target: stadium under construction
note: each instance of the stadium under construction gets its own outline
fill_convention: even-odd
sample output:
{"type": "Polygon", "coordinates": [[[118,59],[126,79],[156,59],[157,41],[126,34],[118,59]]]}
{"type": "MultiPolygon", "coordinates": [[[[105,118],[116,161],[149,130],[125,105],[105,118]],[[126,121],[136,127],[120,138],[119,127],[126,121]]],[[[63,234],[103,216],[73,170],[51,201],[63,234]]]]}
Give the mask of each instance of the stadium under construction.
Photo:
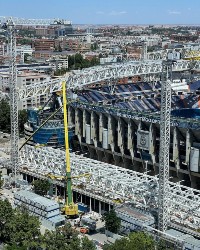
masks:
{"type": "MultiPolygon", "coordinates": [[[[69,102],[68,109],[68,115],[70,143],[71,149],[79,152],[87,157],[139,172],[147,172],[151,175],[157,175],[159,171],[160,119],[159,113],[161,102],[161,95],[160,97],[161,86],[161,82],[140,82],[134,83],[126,79],[126,83],[120,82],[113,82],[112,85],[101,84],[76,92],[76,99],[69,102]]],[[[187,85],[187,92],[180,92],[173,91],[172,98],[171,127],[170,142],[170,174],[171,180],[175,182],[180,181],[184,185],[194,188],[200,189],[199,178],[200,178],[199,161],[200,135],[199,130],[200,126],[199,113],[199,93],[200,84],[198,81],[187,85]]],[[[59,148],[64,146],[63,114],[61,112],[57,114],[35,134],[28,145],[39,144],[59,148]]],[[[28,110],[28,121],[25,125],[25,132],[26,138],[41,125],[43,121],[54,111],[55,107],[59,103],[54,97],[50,107],[42,110],[28,110]]]]}
{"type": "MultiPolygon", "coordinates": [[[[160,171],[159,161],[160,131],[161,85],[161,81],[144,81],[143,76],[134,83],[132,77],[119,80],[103,81],[95,81],[83,88],[70,88],[68,92],[68,117],[70,145],[71,149],[70,162],[73,181],[73,199],[76,203],[81,202],[88,206],[90,211],[95,211],[101,214],[114,206],[123,220],[123,227],[135,230],[147,230],[153,232],[154,227],[157,222],[160,209],[159,200],[159,179],[160,171]]],[[[169,169],[171,180],[167,185],[166,194],[166,199],[168,206],[168,227],[181,231],[192,237],[200,238],[198,231],[200,226],[198,179],[199,175],[199,136],[198,131],[200,126],[199,119],[199,81],[188,84],[183,80],[172,82],[171,114],[170,155],[169,169]]],[[[52,185],[51,191],[55,196],[66,197],[65,170],[64,130],[62,105],[63,101],[59,94],[60,82],[56,85],[52,82],[39,86],[34,86],[27,90],[22,90],[19,94],[24,98],[37,94],[38,89],[42,94],[42,88],[47,92],[47,86],[53,84],[53,95],[43,109],[28,110],[28,120],[24,127],[28,145],[23,147],[19,155],[19,166],[18,170],[26,181],[30,183],[36,179],[48,179],[52,185]],[[31,133],[35,133],[30,140],[31,133]]],[[[9,161],[4,161],[3,165],[8,169],[12,169],[9,161]]],[[[178,237],[174,235],[172,241],[179,241],[178,237]]],[[[79,82],[75,74],[75,83],[79,82]]]]}

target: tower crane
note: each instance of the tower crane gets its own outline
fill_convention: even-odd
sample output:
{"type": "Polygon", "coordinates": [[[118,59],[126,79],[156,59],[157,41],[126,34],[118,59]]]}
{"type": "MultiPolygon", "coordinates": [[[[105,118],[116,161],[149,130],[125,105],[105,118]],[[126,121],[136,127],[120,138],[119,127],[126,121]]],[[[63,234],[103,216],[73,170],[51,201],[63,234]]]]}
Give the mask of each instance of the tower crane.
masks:
{"type": "Polygon", "coordinates": [[[16,56],[16,25],[27,26],[35,26],[40,25],[45,26],[65,24],[70,23],[70,21],[63,20],[59,19],[27,19],[12,17],[0,17],[0,26],[7,31],[8,35],[9,57],[9,69],[10,77],[9,81],[10,93],[10,107],[11,129],[11,161],[12,173],[14,173],[14,178],[16,182],[16,175],[18,171],[19,165],[19,149],[18,140],[19,136],[18,125],[18,102],[17,83],[17,79],[16,56]]]}
{"type": "Polygon", "coordinates": [[[170,135],[170,126],[171,104],[171,82],[169,78],[169,73],[171,77],[172,71],[172,59],[167,61],[163,61],[162,66],[162,75],[161,96],[161,100],[160,123],[160,141],[159,164],[159,197],[158,204],[159,202],[158,221],[158,227],[159,231],[166,231],[168,224],[169,220],[168,215],[168,196],[169,190],[168,192],[169,170],[169,157],[170,135]]]}

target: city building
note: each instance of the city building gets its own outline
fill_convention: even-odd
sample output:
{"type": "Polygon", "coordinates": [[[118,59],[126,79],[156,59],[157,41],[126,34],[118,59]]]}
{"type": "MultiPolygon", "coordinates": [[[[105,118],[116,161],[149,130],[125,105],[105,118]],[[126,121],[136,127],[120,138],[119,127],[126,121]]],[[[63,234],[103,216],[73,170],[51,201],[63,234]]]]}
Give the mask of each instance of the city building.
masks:
{"type": "MultiPolygon", "coordinates": [[[[18,88],[22,88],[31,84],[40,83],[42,84],[42,81],[49,81],[51,77],[45,74],[26,71],[25,71],[23,72],[19,72],[19,74],[17,76],[17,84],[18,88]]],[[[29,100],[19,100],[18,104],[18,108],[21,109],[25,109],[33,107],[38,107],[44,105],[48,99],[49,97],[48,92],[47,94],[35,97],[29,100]]]]}
{"type": "Polygon", "coordinates": [[[33,44],[33,45],[35,49],[35,51],[54,51],[55,49],[55,40],[53,39],[36,39],[33,44]]]}
{"type": "Polygon", "coordinates": [[[68,57],[64,58],[62,58],[56,57],[58,58],[53,58],[48,61],[54,72],[55,71],[59,70],[63,68],[65,69],[68,69],[68,57]]]}

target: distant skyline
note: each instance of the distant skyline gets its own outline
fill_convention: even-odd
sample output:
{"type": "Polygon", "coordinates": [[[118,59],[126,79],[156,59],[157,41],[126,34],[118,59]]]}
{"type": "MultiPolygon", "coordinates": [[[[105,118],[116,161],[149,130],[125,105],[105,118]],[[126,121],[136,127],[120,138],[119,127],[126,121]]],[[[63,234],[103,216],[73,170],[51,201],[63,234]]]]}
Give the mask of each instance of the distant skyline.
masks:
{"type": "Polygon", "coordinates": [[[200,24],[200,20],[199,16],[200,10],[200,0],[125,0],[49,0],[0,0],[0,16],[11,16],[29,18],[61,18],[71,20],[73,24],[200,24]]]}

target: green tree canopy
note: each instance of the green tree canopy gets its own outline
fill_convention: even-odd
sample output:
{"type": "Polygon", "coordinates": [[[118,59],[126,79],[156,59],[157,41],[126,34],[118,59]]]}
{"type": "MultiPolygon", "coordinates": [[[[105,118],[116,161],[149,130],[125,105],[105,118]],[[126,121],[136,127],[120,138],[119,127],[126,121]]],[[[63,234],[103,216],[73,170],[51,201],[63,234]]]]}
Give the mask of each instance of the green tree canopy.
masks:
{"type": "Polygon", "coordinates": [[[42,196],[46,195],[50,188],[50,184],[51,185],[49,181],[47,180],[35,180],[34,182],[33,180],[32,186],[33,184],[34,191],[35,193],[42,196]]]}
{"type": "Polygon", "coordinates": [[[154,249],[161,250],[170,250],[174,249],[167,246],[167,244],[163,241],[161,241],[157,243],[154,241],[153,237],[148,234],[144,232],[132,232],[134,233],[130,233],[128,237],[125,237],[119,240],[116,240],[114,244],[108,245],[108,244],[104,246],[103,250],[156,250],[154,249]]]}
{"type": "Polygon", "coordinates": [[[7,226],[11,221],[13,217],[14,213],[14,212],[11,205],[7,199],[5,200],[0,200],[0,241],[2,241],[4,242],[9,240],[9,234],[6,230],[7,226]]]}
{"type": "MultiPolygon", "coordinates": [[[[10,118],[10,106],[8,101],[6,100],[1,100],[0,103],[0,131],[8,133],[10,133],[10,128],[11,130],[10,123],[11,123],[10,118]]],[[[20,110],[18,114],[19,116],[19,131],[20,133],[24,131],[24,124],[27,120],[27,111],[25,110],[20,110]]]]}
{"type": "Polygon", "coordinates": [[[62,227],[58,228],[54,231],[45,231],[45,235],[41,235],[39,218],[35,216],[30,215],[26,207],[22,207],[19,209],[13,209],[11,205],[8,200],[0,201],[0,242],[3,242],[5,245],[5,250],[23,250],[27,249],[34,250],[38,249],[53,250],[94,250],[96,249],[92,241],[87,238],[83,237],[82,239],[78,236],[78,232],[72,228],[71,224],[67,223],[62,227]]]}
{"type": "Polygon", "coordinates": [[[121,225],[121,219],[117,217],[116,212],[114,210],[110,210],[112,211],[105,213],[103,216],[104,221],[105,219],[105,228],[110,231],[114,233],[118,233],[119,230],[121,225]]]}
{"type": "Polygon", "coordinates": [[[29,215],[28,211],[26,209],[22,209],[24,210],[22,211],[18,210],[15,210],[13,218],[9,222],[6,227],[6,230],[9,235],[9,244],[13,245],[31,247],[36,247],[38,244],[38,240],[41,235],[40,232],[40,223],[38,218],[34,216],[29,215]]]}
{"type": "Polygon", "coordinates": [[[27,110],[20,110],[19,113],[18,117],[19,121],[18,119],[19,125],[19,130],[21,134],[24,130],[24,125],[27,121],[27,110]]]}
{"type": "Polygon", "coordinates": [[[69,69],[80,69],[87,68],[92,66],[99,65],[100,63],[99,58],[94,57],[94,58],[90,60],[86,59],[84,59],[82,55],[79,53],[76,54],[68,57],[68,65],[69,69]]]}
{"type": "Polygon", "coordinates": [[[1,100],[0,103],[0,131],[1,131],[9,133],[10,131],[10,107],[8,101],[5,100],[1,100]]]}
{"type": "Polygon", "coordinates": [[[43,243],[44,241],[44,247],[45,247],[49,250],[94,250],[96,249],[92,241],[85,237],[84,236],[81,240],[78,236],[78,232],[74,230],[73,229],[69,223],[66,223],[63,228],[58,228],[54,231],[50,232],[51,231],[46,231],[45,233],[43,243]]]}
{"type": "Polygon", "coordinates": [[[107,250],[148,250],[155,250],[155,243],[152,237],[148,235],[143,232],[134,232],[136,233],[131,233],[127,238],[123,238],[119,240],[115,240],[117,241],[113,244],[111,245],[107,245],[102,249],[107,250]]]}

